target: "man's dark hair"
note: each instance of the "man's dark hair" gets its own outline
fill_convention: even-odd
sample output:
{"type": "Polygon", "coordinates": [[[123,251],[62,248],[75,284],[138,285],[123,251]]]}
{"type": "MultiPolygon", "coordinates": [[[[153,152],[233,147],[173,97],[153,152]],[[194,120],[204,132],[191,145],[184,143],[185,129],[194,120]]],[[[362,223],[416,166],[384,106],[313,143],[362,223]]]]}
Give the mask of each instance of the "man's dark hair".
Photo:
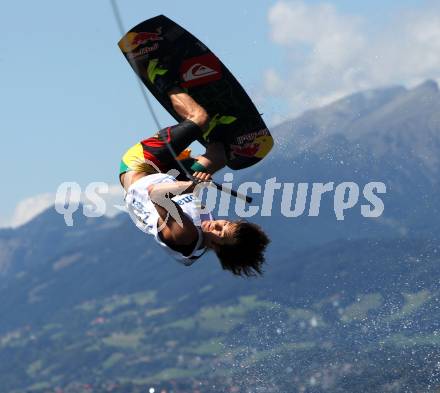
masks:
{"type": "Polygon", "coordinates": [[[261,227],[257,225],[243,220],[235,222],[233,243],[223,245],[215,252],[220,261],[223,269],[230,270],[233,274],[241,276],[252,276],[263,275],[262,266],[265,260],[264,256],[264,252],[270,240],[261,227]]]}

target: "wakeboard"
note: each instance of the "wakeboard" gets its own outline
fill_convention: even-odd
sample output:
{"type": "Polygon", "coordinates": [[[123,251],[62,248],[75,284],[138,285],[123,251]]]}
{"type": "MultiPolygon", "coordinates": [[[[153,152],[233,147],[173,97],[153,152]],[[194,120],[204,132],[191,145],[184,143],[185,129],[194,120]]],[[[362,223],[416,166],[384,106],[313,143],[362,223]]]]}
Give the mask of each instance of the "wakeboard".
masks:
{"type": "Polygon", "coordinates": [[[173,56],[174,71],[177,77],[177,83],[207,111],[210,117],[210,121],[199,141],[205,146],[211,141],[220,141],[225,144],[228,166],[233,170],[241,169],[254,165],[266,156],[273,146],[273,139],[259,112],[241,85],[228,69],[210,49],[185,29],[164,15],[160,15],[143,22],[134,27],[122,37],[118,44],[124,55],[138,76],[153,95],[177,121],[182,120],[174,110],[166,91],[151,82],[149,75],[149,67],[152,63],[159,64],[166,64],[169,58],[173,56]]]}

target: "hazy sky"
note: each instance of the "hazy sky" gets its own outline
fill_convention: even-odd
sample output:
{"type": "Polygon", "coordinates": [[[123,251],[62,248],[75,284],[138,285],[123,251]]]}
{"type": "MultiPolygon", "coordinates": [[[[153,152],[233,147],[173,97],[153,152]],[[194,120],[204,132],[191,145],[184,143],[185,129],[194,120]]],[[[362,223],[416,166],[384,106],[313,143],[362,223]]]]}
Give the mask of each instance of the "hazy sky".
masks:
{"type": "MultiPolygon", "coordinates": [[[[108,0],[40,1],[3,2],[0,17],[0,80],[1,126],[0,161],[4,170],[0,212],[0,225],[17,225],[53,202],[53,196],[59,184],[66,181],[76,181],[84,188],[89,182],[100,181],[116,184],[120,157],[127,148],[156,131],[136,84],[134,74],[116,45],[120,37],[108,0]]],[[[291,117],[310,107],[321,105],[354,91],[398,83],[410,86],[430,77],[436,79],[440,78],[440,9],[436,2],[408,0],[355,1],[351,0],[332,0],[326,1],[224,0],[220,2],[165,0],[158,1],[118,0],[126,30],[143,20],[159,14],[165,14],[195,34],[217,54],[243,84],[270,125],[291,117]]],[[[174,122],[158,104],[154,106],[163,126],[174,122]]]]}

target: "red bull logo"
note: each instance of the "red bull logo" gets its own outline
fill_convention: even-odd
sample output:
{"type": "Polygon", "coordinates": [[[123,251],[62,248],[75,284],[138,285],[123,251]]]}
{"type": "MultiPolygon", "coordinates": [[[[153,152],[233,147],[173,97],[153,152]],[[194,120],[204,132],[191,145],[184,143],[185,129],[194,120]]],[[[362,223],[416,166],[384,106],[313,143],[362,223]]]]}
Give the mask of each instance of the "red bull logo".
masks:
{"type": "Polygon", "coordinates": [[[161,37],[160,33],[156,32],[157,33],[147,32],[140,32],[142,33],[137,33],[137,34],[132,41],[131,45],[135,45],[138,46],[146,43],[150,41],[158,41],[163,40],[163,37],[161,37]]]}
{"type": "Polygon", "coordinates": [[[255,157],[255,156],[261,146],[257,143],[248,143],[250,144],[246,144],[243,146],[235,145],[231,145],[231,150],[234,155],[237,155],[247,157],[255,157]]]}
{"type": "Polygon", "coordinates": [[[154,42],[161,41],[164,39],[161,35],[161,27],[155,32],[129,32],[123,37],[119,43],[119,46],[124,53],[130,52],[142,45],[144,45],[149,42],[154,42]]]}
{"type": "Polygon", "coordinates": [[[254,135],[262,134],[256,137],[252,141],[246,142],[240,145],[230,145],[231,151],[234,155],[252,158],[252,157],[261,159],[267,155],[273,146],[273,140],[271,136],[266,134],[269,132],[265,129],[257,133],[254,133],[254,135]]]}

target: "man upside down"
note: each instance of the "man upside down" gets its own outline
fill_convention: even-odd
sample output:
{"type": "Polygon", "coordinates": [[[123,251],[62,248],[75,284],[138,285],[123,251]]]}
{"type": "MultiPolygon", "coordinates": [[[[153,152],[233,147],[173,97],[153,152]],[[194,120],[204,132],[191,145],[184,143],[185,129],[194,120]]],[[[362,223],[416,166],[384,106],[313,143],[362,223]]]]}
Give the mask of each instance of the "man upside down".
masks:
{"type": "Polygon", "coordinates": [[[176,259],[188,266],[201,257],[206,251],[211,250],[217,255],[222,267],[236,275],[249,276],[261,274],[264,261],[264,253],[269,239],[258,225],[242,220],[234,221],[213,219],[212,215],[201,213],[201,202],[193,192],[195,184],[192,180],[181,180],[181,176],[172,176],[168,171],[178,168],[175,158],[169,150],[168,144],[179,158],[184,166],[197,180],[205,182],[210,180],[212,174],[225,166],[226,160],[223,142],[214,141],[209,143],[204,154],[195,158],[185,157],[186,148],[194,141],[203,137],[203,132],[208,122],[208,113],[188,95],[179,88],[171,87],[167,92],[175,111],[183,119],[179,124],[161,130],[153,136],[140,142],[128,150],[122,158],[119,179],[126,193],[125,198],[127,210],[138,228],[144,232],[153,236],[157,243],[176,259]]]}

